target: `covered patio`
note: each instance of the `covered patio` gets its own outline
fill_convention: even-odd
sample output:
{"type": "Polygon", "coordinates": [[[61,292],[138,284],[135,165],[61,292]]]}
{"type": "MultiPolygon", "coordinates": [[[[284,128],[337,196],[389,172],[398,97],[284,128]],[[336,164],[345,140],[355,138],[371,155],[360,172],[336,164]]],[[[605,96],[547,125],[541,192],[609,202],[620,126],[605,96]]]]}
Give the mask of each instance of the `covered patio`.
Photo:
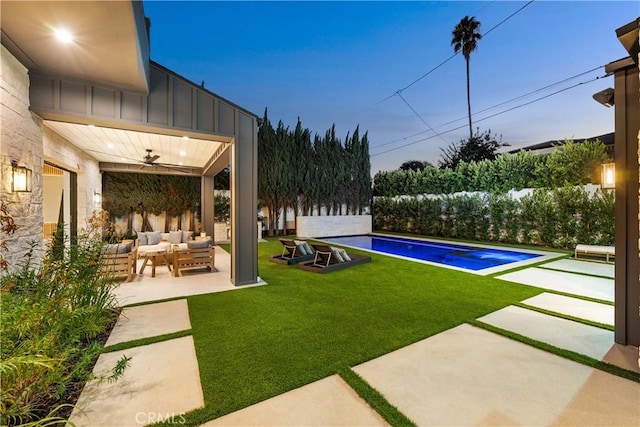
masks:
{"type": "Polygon", "coordinates": [[[3,97],[3,140],[2,155],[3,175],[8,176],[13,163],[33,171],[32,192],[16,193],[9,189],[10,183],[3,179],[2,193],[10,203],[17,223],[30,222],[18,234],[7,260],[18,260],[24,250],[18,242],[27,238],[43,243],[45,189],[43,185],[44,166],[51,166],[65,174],[64,205],[60,209],[72,239],[99,205],[99,197],[102,192],[102,171],[196,176],[201,178],[200,218],[203,232],[214,237],[214,175],[229,165],[231,173],[231,258],[227,277],[235,286],[257,283],[256,207],[257,203],[257,121],[256,115],[175,73],[150,59],[149,36],[150,22],[145,18],[142,2],[3,2],[2,7],[3,85],[14,100],[3,97]],[[64,27],[69,33],[69,39],[62,42],[53,36],[64,27]],[[20,134],[23,138],[9,138],[20,134]]]}

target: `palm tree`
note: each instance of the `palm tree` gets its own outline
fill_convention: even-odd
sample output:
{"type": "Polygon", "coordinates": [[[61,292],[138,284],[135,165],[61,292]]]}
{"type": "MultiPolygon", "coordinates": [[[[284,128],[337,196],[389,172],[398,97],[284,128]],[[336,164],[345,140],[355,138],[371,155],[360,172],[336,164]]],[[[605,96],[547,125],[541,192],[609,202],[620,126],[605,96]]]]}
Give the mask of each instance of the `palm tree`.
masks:
{"type": "Polygon", "coordinates": [[[466,62],[467,91],[468,111],[470,139],[473,138],[470,96],[470,82],[469,61],[471,53],[477,49],[477,41],[483,38],[479,31],[479,29],[481,24],[473,16],[470,18],[466,15],[456,26],[452,32],[452,37],[451,44],[454,48],[455,53],[458,53],[461,49],[466,62]]]}

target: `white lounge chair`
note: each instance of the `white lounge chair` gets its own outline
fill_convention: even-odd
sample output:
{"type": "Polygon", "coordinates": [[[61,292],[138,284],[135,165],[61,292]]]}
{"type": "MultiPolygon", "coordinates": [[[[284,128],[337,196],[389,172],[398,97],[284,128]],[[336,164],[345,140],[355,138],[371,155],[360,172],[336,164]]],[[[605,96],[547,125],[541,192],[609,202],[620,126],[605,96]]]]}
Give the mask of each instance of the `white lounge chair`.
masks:
{"type": "Polygon", "coordinates": [[[605,256],[606,262],[610,262],[610,258],[615,256],[615,246],[603,246],[593,245],[577,244],[575,250],[575,258],[577,259],[579,255],[592,255],[605,256]]]}

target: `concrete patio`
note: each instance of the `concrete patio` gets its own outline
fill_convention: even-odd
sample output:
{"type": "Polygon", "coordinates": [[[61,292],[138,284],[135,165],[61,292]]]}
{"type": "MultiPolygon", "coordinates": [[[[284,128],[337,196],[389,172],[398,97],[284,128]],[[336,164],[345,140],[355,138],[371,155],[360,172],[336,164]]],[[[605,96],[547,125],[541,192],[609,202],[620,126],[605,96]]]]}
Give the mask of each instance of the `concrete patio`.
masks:
{"type": "MultiPolygon", "coordinates": [[[[566,425],[637,426],[640,419],[640,384],[569,360],[474,326],[464,324],[352,368],[393,405],[419,425],[566,425]]],[[[71,419],[79,425],[104,426],[136,426],[167,419],[180,423],[182,413],[204,406],[192,336],[188,336],[103,354],[96,365],[97,373],[123,355],[134,357],[122,380],[112,384],[93,382],[86,386],[71,419]]],[[[385,421],[338,376],[334,375],[208,422],[206,426],[233,425],[326,425],[388,425],[385,421]]],[[[612,331],[515,306],[511,306],[477,319],[482,322],[638,372],[638,348],[614,345],[612,331]]],[[[155,279],[148,273],[118,287],[118,301],[130,303],[205,293],[235,290],[224,271],[230,255],[218,248],[215,262],[221,273],[193,273],[177,279],[164,267],[158,267],[155,279]]],[[[191,329],[186,299],[125,308],[108,341],[109,345],[191,329]]],[[[526,284],[559,283],[589,292],[593,276],[580,274],[580,267],[589,274],[598,271],[601,278],[613,284],[600,264],[561,260],[498,277],[502,279],[526,278],[526,284]]],[[[612,305],[584,300],[579,293],[573,297],[546,292],[521,302],[525,305],[608,325],[612,323],[612,305]]]]}

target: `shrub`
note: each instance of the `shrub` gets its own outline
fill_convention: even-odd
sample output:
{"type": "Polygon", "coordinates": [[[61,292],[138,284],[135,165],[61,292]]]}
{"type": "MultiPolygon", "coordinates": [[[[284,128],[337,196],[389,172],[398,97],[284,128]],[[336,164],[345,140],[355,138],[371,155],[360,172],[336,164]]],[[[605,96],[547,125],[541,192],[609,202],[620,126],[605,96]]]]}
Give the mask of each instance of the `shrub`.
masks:
{"type": "Polygon", "coordinates": [[[475,195],[446,195],[438,197],[410,198],[376,198],[372,207],[374,230],[415,233],[425,235],[500,242],[529,244],[568,249],[578,243],[612,245],[614,236],[614,193],[598,191],[591,195],[584,187],[565,187],[555,190],[538,189],[518,200],[505,194],[475,195]]]}
{"type": "Polygon", "coordinates": [[[1,425],[13,425],[41,420],[49,414],[73,392],[82,387],[92,376],[92,367],[102,349],[101,338],[112,326],[117,315],[116,301],[111,291],[116,283],[113,278],[100,272],[102,241],[96,220],[93,225],[71,242],[53,242],[47,249],[41,263],[36,262],[35,245],[28,251],[17,271],[4,273],[0,278],[2,321],[0,328],[0,372],[2,379],[0,418],[1,425]]]}

